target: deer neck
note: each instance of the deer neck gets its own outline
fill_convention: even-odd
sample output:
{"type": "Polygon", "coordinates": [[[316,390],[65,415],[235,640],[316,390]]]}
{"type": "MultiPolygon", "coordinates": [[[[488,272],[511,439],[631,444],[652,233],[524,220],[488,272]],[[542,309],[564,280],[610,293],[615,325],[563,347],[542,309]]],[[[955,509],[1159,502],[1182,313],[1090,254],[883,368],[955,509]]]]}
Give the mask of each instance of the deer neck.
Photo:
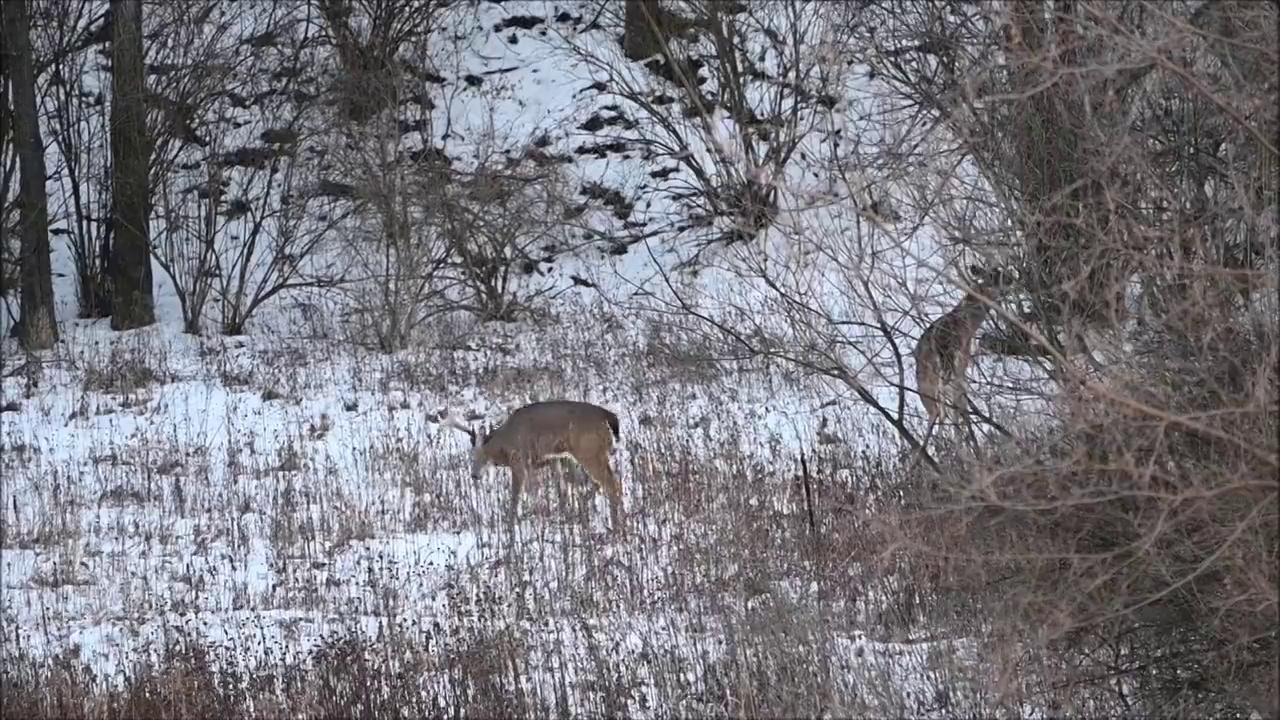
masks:
{"type": "Polygon", "coordinates": [[[967,293],[962,301],[953,311],[968,335],[974,333],[986,318],[990,310],[990,306],[982,299],[972,293],[967,293]]]}

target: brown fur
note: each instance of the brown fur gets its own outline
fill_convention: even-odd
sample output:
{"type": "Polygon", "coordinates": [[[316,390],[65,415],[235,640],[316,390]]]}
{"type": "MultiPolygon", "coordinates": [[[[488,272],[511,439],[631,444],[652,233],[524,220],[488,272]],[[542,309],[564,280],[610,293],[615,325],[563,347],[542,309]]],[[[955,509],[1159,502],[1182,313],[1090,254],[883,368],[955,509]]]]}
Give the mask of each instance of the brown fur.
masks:
{"type": "Polygon", "coordinates": [[[917,389],[932,427],[947,410],[962,415],[967,411],[967,369],[971,359],[973,338],[991,310],[988,303],[999,298],[1008,287],[1008,279],[999,271],[988,273],[974,267],[974,273],[981,279],[976,287],[968,291],[962,299],[953,309],[930,324],[922,334],[913,352],[916,366],[917,389]]]}
{"type": "Polygon", "coordinates": [[[509,467],[511,471],[511,495],[508,522],[514,524],[520,495],[531,471],[550,465],[556,456],[569,456],[577,461],[609,498],[612,524],[616,531],[624,520],[621,483],[612,469],[609,458],[615,439],[620,438],[620,425],[615,413],[596,405],[577,401],[557,400],[531,403],[514,411],[502,425],[486,435],[476,433],[455,420],[447,419],[445,423],[469,433],[473,439],[472,477],[478,479],[485,466],[509,467]]]}

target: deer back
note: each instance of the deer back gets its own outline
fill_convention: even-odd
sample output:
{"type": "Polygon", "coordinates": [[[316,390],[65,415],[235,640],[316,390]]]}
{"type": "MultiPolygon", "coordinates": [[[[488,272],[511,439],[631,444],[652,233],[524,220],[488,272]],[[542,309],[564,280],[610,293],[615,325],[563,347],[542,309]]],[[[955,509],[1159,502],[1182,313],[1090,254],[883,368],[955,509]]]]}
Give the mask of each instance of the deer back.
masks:
{"type": "Polygon", "coordinates": [[[988,314],[989,307],[973,295],[967,295],[958,306],[929,325],[921,336],[915,352],[917,363],[926,363],[934,367],[939,374],[950,375],[967,366],[974,336],[988,314]]]}
{"type": "Polygon", "coordinates": [[[989,302],[1000,298],[1012,284],[1012,277],[1002,269],[990,270],[971,265],[970,272],[977,280],[976,287],[966,292],[958,304],[927,327],[916,346],[914,355],[919,369],[921,361],[931,367],[932,371],[944,376],[949,376],[965,370],[970,359],[972,342],[978,330],[990,312],[989,302]]]}
{"type": "Polygon", "coordinates": [[[551,456],[571,455],[577,458],[608,454],[619,433],[618,417],[607,409],[585,402],[557,400],[532,403],[515,410],[501,426],[492,432],[485,441],[485,450],[496,464],[508,465],[516,461],[535,462],[551,456]]]}

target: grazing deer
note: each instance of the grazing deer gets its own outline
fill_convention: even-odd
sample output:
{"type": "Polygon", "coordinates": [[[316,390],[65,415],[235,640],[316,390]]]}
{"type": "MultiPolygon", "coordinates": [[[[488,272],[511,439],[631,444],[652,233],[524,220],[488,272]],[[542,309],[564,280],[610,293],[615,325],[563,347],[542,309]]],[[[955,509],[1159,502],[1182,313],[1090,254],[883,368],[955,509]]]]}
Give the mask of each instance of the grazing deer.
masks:
{"type": "Polygon", "coordinates": [[[989,271],[972,265],[969,269],[977,282],[951,310],[930,324],[922,334],[913,352],[916,368],[917,389],[929,419],[929,424],[921,443],[921,450],[925,447],[936,424],[945,414],[954,414],[958,419],[967,413],[967,370],[971,357],[973,338],[990,312],[990,303],[998,300],[1011,285],[1011,278],[1002,270],[989,271]]]}
{"type": "Polygon", "coordinates": [[[607,409],[585,402],[558,400],[532,403],[515,410],[500,427],[488,433],[478,432],[454,416],[441,414],[440,424],[455,428],[467,434],[472,444],[471,477],[478,481],[485,466],[509,467],[511,471],[511,497],[507,523],[513,527],[517,514],[519,499],[527,477],[532,471],[546,467],[556,458],[570,457],[577,461],[605,493],[610,503],[612,529],[618,532],[624,520],[621,484],[611,467],[609,457],[615,440],[620,437],[618,416],[607,409]]]}

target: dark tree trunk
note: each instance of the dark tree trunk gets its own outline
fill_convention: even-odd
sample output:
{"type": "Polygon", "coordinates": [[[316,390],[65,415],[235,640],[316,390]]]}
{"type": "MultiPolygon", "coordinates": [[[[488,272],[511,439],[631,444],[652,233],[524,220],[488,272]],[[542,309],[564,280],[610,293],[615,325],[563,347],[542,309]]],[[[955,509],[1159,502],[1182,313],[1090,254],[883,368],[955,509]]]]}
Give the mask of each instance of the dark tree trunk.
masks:
{"type": "Polygon", "coordinates": [[[624,7],[624,21],[623,44],[625,55],[633,61],[640,61],[653,56],[663,54],[663,44],[658,30],[661,26],[661,9],[656,0],[626,0],[624,7]]]}
{"type": "MultiPolygon", "coordinates": [[[[0,146],[10,137],[11,117],[11,103],[9,95],[8,41],[4,39],[4,22],[0,18],[0,42],[5,43],[0,49],[0,146]]],[[[10,292],[18,291],[20,284],[15,270],[17,257],[10,257],[9,225],[0,221],[0,298],[7,297],[10,292]]],[[[12,178],[10,166],[0,167],[0,202],[9,197],[12,178]]],[[[13,329],[16,334],[16,325],[13,329]]]]}
{"type": "Polygon", "coordinates": [[[40,133],[35,92],[34,62],[29,32],[28,0],[4,0],[0,5],[3,21],[6,69],[12,91],[12,135],[20,166],[19,207],[21,316],[14,332],[28,350],[50,349],[58,340],[52,284],[44,148],[40,133]]]}
{"type": "Polygon", "coordinates": [[[113,237],[110,266],[113,304],[111,327],[115,330],[126,330],[150,325],[155,322],[154,301],[148,226],[149,214],[149,196],[148,175],[152,144],[147,130],[144,92],[141,0],[111,0],[112,22],[112,100],[110,138],[113,173],[112,223],[113,237]]]}
{"type": "Polygon", "coordinates": [[[113,305],[112,294],[112,276],[111,272],[112,240],[113,235],[110,216],[104,221],[107,226],[103,232],[97,256],[96,285],[94,298],[97,306],[98,317],[107,317],[111,315],[113,305]]]}

